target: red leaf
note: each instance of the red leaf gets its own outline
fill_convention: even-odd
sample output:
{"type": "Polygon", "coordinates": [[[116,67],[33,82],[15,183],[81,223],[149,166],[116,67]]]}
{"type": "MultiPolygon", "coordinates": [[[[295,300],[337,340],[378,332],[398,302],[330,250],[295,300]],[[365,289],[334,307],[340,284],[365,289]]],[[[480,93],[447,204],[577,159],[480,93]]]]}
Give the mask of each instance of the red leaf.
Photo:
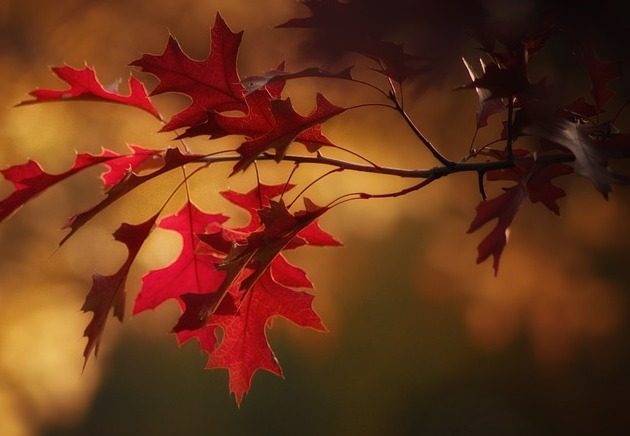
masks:
{"type": "Polygon", "coordinates": [[[209,214],[199,210],[192,202],[187,202],[177,213],[161,220],[158,227],[175,231],[182,237],[182,249],[177,259],[167,267],[151,271],[143,277],[141,290],[136,298],[133,313],[136,314],[142,311],[155,308],[166,300],[171,298],[178,299],[183,293],[206,293],[214,291],[223,279],[224,273],[216,269],[216,260],[209,255],[199,253],[200,242],[196,234],[205,233],[209,227],[217,228],[229,218],[222,215],[209,214]]]}
{"type": "Polygon", "coordinates": [[[281,316],[303,327],[308,327],[322,331],[327,331],[319,317],[311,307],[313,296],[306,293],[293,291],[276,283],[267,271],[260,279],[243,300],[237,313],[232,315],[213,315],[206,329],[215,329],[211,326],[219,326],[223,331],[223,338],[220,344],[210,353],[207,368],[228,368],[230,390],[234,395],[239,406],[245,394],[250,388],[253,375],[257,370],[262,369],[281,376],[282,370],[269,345],[266,335],[266,329],[272,319],[281,316]]]}
{"type": "Polygon", "coordinates": [[[477,213],[467,232],[472,233],[493,219],[497,219],[496,225],[478,246],[478,254],[477,263],[481,263],[492,255],[495,275],[498,271],[500,257],[508,239],[509,228],[522,203],[529,196],[530,202],[541,202],[554,213],[559,214],[559,209],[556,201],[565,195],[564,191],[551,183],[554,178],[569,174],[573,171],[571,167],[561,164],[554,164],[540,165],[531,158],[523,158],[525,152],[515,151],[516,156],[522,156],[517,162],[517,166],[510,169],[488,172],[488,180],[508,180],[517,182],[517,184],[509,188],[504,188],[505,192],[496,198],[480,202],[476,209],[477,213]]]}
{"type": "Polygon", "coordinates": [[[184,93],[192,99],[191,105],[177,114],[161,130],[168,131],[183,127],[196,125],[205,122],[208,112],[231,110],[246,110],[242,89],[236,67],[237,55],[243,32],[233,33],[218,13],[211,32],[212,36],[211,50],[207,60],[200,61],[189,58],[181,49],[177,41],[171,36],[162,55],[145,55],[130,64],[139,67],[144,71],[154,75],[161,81],[153,91],[152,95],[170,92],[184,93]]]}
{"type": "MultiPolygon", "coordinates": [[[[259,184],[258,187],[253,189],[246,193],[239,193],[232,191],[225,191],[221,192],[222,196],[232,203],[246,210],[249,216],[250,220],[245,226],[234,230],[245,233],[250,233],[258,229],[262,224],[258,212],[261,208],[270,208],[270,201],[278,197],[284,192],[288,192],[295,187],[290,184],[285,186],[284,184],[272,185],[259,184]]],[[[321,229],[316,221],[315,221],[300,231],[292,241],[284,248],[295,248],[303,245],[324,246],[340,246],[342,244],[329,234],[321,229]]]]}
{"type": "Polygon", "coordinates": [[[233,230],[245,233],[250,233],[258,229],[262,224],[258,215],[257,211],[263,208],[269,208],[271,200],[281,196],[283,192],[289,192],[295,185],[290,184],[266,185],[261,183],[255,188],[245,193],[241,193],[230,190],[221,192],[220,193],[225,199],[246,211],[249,217],[249,222],[244,226],[233,230]]]}
{"type": "Polygon", "coordinates": [[[11,182],[16,190],[0,202],[0,221],[4,220],[28,201],[55,184],[83,170],[100,163],[113,162],[121,157],[117,154],[108,150],[103,150],[100,155],[95,155],[84,153],[77,154],[74,164],[69,170],[59,174],[50,174],[44,171],[36,161],[30,160],[23,164],[12,166],[1,171],[5,179],[11,182]]]}
{"type": "Polygon", "coordinates": [[[132,173],[130,176],[124,179],[107,191],[105,198],[93,207],[83,212],[73,216],[69,219],[64,228],[69,228],[70,232],[61,240],[60,245],[64,243],[77,231],[91,219],[111,204],[144,183],[158,176],[188,163],[198,161],[206,156],[204,155],[183,155],[177,148],[173,148],[167,150],[164,156],[164,165],[159,169],[143,176],[139,176],[132,173]]]}
{"type": "MultiPolygon", "coordinates": [[[[269,270],[274,282],[287,287],[298,288],[312,288],[313,286],[303,270],[289,263],[280,253],[273,261],[269,270]]],[[[209,353],[213,351],[216,345],[215,326],[208,323],[206,326],[196,330],[184,330],[177,333],[178,342],[182,344],[192,339],[197,340],[203,350],[209,353]]],[[[234,314],[237,310],[227,310],[224,312],[234,314]]]]}
{"type": "Polygon", "coordinates": [[[151,166],[151,161],[158,157],[162,151],[146,149],[137,145],[129,145],[133,153],[129,155],[125,155],[109,161],[105,162],[105,166],[109,169],[101,174],[101,178],[105,189],[109,189],[117,184],[127,177],[131,172],[141,169],[146,169],[151,166]]]}
{"type": "MultiPolygon", "coordinates": [[[[267,127],[262,135],[258,135],[243,143],[237,150],[242,157],[234,167],[233,173],[246,169],[261,153],[271,149],[275,149],[276,160],[281,161],[289,145],[295,140],[299,140],[299,135],[306,130],[325,121],[330,118],[345,111],[345,109],[332,104],[322,95],[318,93],[316,109],[305,118],[294,111],[290,99],[282,100],[271,100],[268,113],[265,107],[250,108],[250,115],[240,122],[246,123],[254,112],[257,120],[263,121],[255,112],[259,110],[272,116],[271,118],[267,118],[267,127]]],[[[310,135],[306,141],[312,143],[313,139],[310,135]]]]}
{"type": "Polygon", "coordinates": [[[275,282],[285,286],[297,288],[312,288],[313,286],[306,274],[302,269],[288,262],[282,254],[275,257],[271,264],[269,271],[275,282]]]}
{"type": "Polygon", "coordinates": [[[500,256],[507,242],[509,228],[522,202],[526,196],[526,189],[521,183],[509,189],[498,197],[490,200],[484,200],[476,207],[477,213],[475,218],[468,229],[468,233],[472,233],[488,222],[496,218],[498,221],[496,225],[478,246],[478,254],[477,263],[481,263],[491,255],[494,257],[493,266],[496,274],[498,271],[500,256]]]}
{"type": "Polygon", "coordinates": [[[159,214],[156,214],[142,223],[133,225],[124,223],[114,232],[114,238],[127,246],[128,252],[128,257],[116,273],[108,276],[104,276],[97,274],[93,275],[93,284],[82,307],[83,312],[93,312],[93,317],[83,333],[88,339],[84,352],[85,364],[93,349],[95,356],[98,352],[100,338],[103,332],[110,309],[114,310],[113,315],[122,321],[124,316],[125,304],[125,283],[131,266],[144,242],[148,236],[159,214]]]}
{"type": "Polygon", "coordinates": [[[212,115],[203,123],[187,130],[180,138],[207,135],[214,139],[230,135],[242,135],[248,138],[237,150],[243,157],[234,167],[234,173],[245,169],[262,153],[271,149],[275,149],[277,161],[281,160],[290,144],[294,141],[304,143],[310,152],[316,152],[321,146],[333,144],[321,132],[320,124],[332,117],[345,111],[345,109],[334,105],[327,101],[321,94],[317,94],[317,105],[315,110],[305,118],[295,112],[291,104],[290,99],[282,100],[273,99],[266,90],[258,90],[246,96],[248,111],[247,115],[242,117],[224,115],[216,113],[212,115]]]}
{"type": "MultiPolygon", "coordinates": [[[[235,283],[240,295],[246,295],[270,266],[275,257],[290,243],[297,234],[326,212],[327,208],[312,208],[292,214],[287,209],[283,202],[270,201],[270,206],[260,210],[259,215],[264,227],[257,231],[248,235],[247,239],[232,246],[226,257],[218,266],[227,272],[218,290],[202,295],[195,295],[187,294],[181,297],[187,307],[173,330],[177,332],[184,330],[193,330],[203,327],[209,316],[213,314],[221,303],[224,297],[235,283]]],[[[201,241],[206,241],[206,235],[199,235],[201,241]]]]}
{"type": "Polygon", "coordinates": [[[117,93],[117,84],[111,89],[104,88],[97,79],[94,70],[88,67],[81,69],[75,69],[69,66],[52,67],[53,72],[60,78],[70,85],[70,89],[64,90],[36,89],[29,94],[35,99],[21,102],[17,105],[23,105],[46,102],[74,100],[102,101],[122,104],[139,108],[151,114],[161,120],[161,116],[152,103],[143,84],[131,75],[129,79],[130,94],[126,96],[117,93]]]}

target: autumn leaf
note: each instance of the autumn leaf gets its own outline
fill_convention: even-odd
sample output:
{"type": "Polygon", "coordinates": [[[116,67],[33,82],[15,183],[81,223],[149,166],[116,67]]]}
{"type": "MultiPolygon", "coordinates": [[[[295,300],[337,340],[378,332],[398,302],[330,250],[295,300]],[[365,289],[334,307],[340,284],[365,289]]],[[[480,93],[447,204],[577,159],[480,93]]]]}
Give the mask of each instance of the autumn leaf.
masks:
{"type": "Polygon", "coordinates": [[[486,99],[507,98],[523,94],[531,89],[531,85],[521,68],[504,68],[495,63],[490,63],[485,66],[483,74],[475,78],[469,83],[456,89],[484,89],[487,96],[486,99]]]}
{"type": "MultiPolygon", "coordinates": [[[[568,149],[575,157],[574,167],[576,173],[590,179],[594,186],[606,199],[614,184],[628,184],[628,179],[624,176],[616,173],[609,168],[609,150],[606,146],[606,141],[599,138],[594,134],[598,128],[589,124],[579,123],[568,119],[557,118],[547,121],[528,126],[525,132],[536,135],[568,149]]],[[[630,148],[626,145],[626,154],[630,148]]]]}
{"type": "Polygon", "coordinates": [[[285,184],[269,185],[261,183],[247,192],[243,193],[231,190],[228,190],[220,192],[221,196],[234,205],[242,209],[247,213],[249,221],[243,226],[233,229],[244,234],[248,234],[258,229],[262,224],[258,214],[258,210],[270,207],[270,202],[296,187],[292,184],[285,184]]]}
{"type": "Polygon", "coordinates": [[[476,209],[476,215],[467,232],[472,233],[496,218],[496,225],[478,246],[477,264],[485,261],[488,257],[493,256],[493,267],[496,275],[498,271],[500,258],[509,236],[509,228],[523,202],[529,196],[531,203],[540,202],[555,213],[559,215],[558,199],[565,196],[565,191],[551,183],[554,178],[574,172],[571,167],[563,164],[539,164],[523,150],[515,150],[515,155],[519,157],[514,168],[488,172],[488,180],[497,181],[502,180],[513,181],[517,183],[509,188],[504,188],[504,192],[498,197],[480,202],[476,209]]]}
{"type": "Polygon", "coordinates": [[[108,150],[104,150],[98,155],[83,153],[77,154],[73,166],[68,170],[59,174],[51,174],[44,171],[36,161],[30,160],[23,164],[15,165],[1,171],[4,178],[13,184],[14,190],[11,194],[0,202],[0,221],[4,220],[31,199],[50,187],[79,172],[98,164],[108,162],[112,165],[117,165],[110,162],[121,159],[119,155],[108,150]]]}
{"type": "Polygon", "coordinates": [[[115,274],[107,276],[93,274],[93,284],[82,307],[83,312],[93,312],[93,316],[84,332],[84,336],[89,338],[83,354],[86,363],[92,351],[97,355],[99,347],[100,339],[104,329],[109,311],[113,310],[113,315],[122,322],[125,309],[125,285],[130,268],[144,242],[149,235],[159,214],[159,212],[142,223],[133,225],[124,223],[115,231],[114,238],[126,245],[128,252],[127,258],[115,274]]]}
{"type": "Polygon", "coordinates": [[[52,67],[52,71],[61,79],[70,85],[70,89],[62,90],[38,89],[29,93],[35,99],[22,101],[18,106],[46,102],[77,100],[112,102],[139,108],[151,114],[161,120],[161,116],[151,101],[143,84],[131,75],[129,79],[130,94],[126,96],[118,93],[118,84],[116,83],[109,87],[105,87],[99,82],[93,69],[86,67],[82,69],[75,69],[69,66],[52,67]]]}
{"type": "Polygon", "coordinates": [[[177,232],[182,240],[182,248],[176,260],[164,268],[151,271],[142,278],[142,287],[135,301],[133,313],[136,314],[148,309],[154,309],[169,298],[178,299],[180,295],[187,293],[197,293],[212,292],[223,279],[224,273],[216,268],[217,259],[212,259],[209,254],[200,253],[200,241],[197,235],[206,232],[210,228],[219,228],[229,218],[220,214],[209,214],[201,210],[189,200],[177,213],[162,219],[157,227],[177,232]]]}
{"type": "MultiPolygon", "coordinates": [[[[492,97],[491,93],[488,89],[481,87],[474,87],[479,97],[479,107],[476,118],[477,122],[477,128],[481,128],[486,126],[488,122],[488,118],[492,115],[504,111],[505,107],[500,99],[492,97]]],[[[478,74],[466,60],[465,58],[461,58],[466,68],[473,83],[485,74],[486,70],[486,65],[481,58],[480,62],[482,70],[482,74],[478,74]]]]}
{"type": "Polygon", "coordinates": [[[322,94],[318,93],[316,99],[316,108],[306,117],[299,115],[293,108],[290,100],[270,100],[270,111],[272,118],[267,120],[269,124],[267,129],[263,134],[253,137],[241,145],[237,150],[242,157],[234,166],[233,173],[244,170],[262,153],[268,150],[275,149],[275,161],[280,161],[284,156],[289,145],[295,140],[301,141],[299,135],[303,134],[307,145],[319,142],[326,143],[327,139],[321,137],[319,130],[307,130],[341,113],[346,109],[334,105],[327,100],[322,94]]]}
{"type": "Polygon", "coordinates": [[[224,368],[228,369],[230,392],[234,394],[237,404],[241,403],[245,394],[249,391],[254,373],[261,369],[276,375],[282,375],[281,368],[270,347],[266,334],[266,329],[274,318],[280,316],[302,327],[309,327],[319,331],[327,331],[319,317],[312,308],[313,296],[307,293],[291,290],[275,282],[267,270],[244,298],[236,314],[228,315],[212,315],[211,325],[221,328],[223,338],[219,345],[209,354],[207,368],[224,368]]]}
{"type": "Polygon", "coordinates": [[[176,231],[183,239],[182,249],[177,259],[167,267],[149,272],[143,279],[143,287],[136,300],[134,313],[157,306],[170,298],[178,299],[185,310],[174,329],[179,343],[196,340],[202,349],[209,354],[208,368],[228,368],[231,390],[239,405],[250,386],[254,374],[259,368],[280,375],[281,369],[267,341],[266,332],[272,318],[282,316],[302,326],[325,331],[323,324],[311,307],[313,296],[289,288],[313,288],[311,283],[303,270],[287,261],[280,252],[290,241],[296,240],[294,247],[307,244],[320,245],[339,245],[336,240],[316,226],[315,219],[326,210],[307,202],[307,210],[291,214],[281,202],[273,201],[293,185],[261,185],[247,192],[224,191],[222,197],[246,211],[250,218],[245,225],[234,228],[225,227],[226,216],[204,213],[191,203],[186,203],[179,212],[162,220],[159,227],[176,231]],[[217,340],[216,329],[222,330],[221,341],[217,340]],[[312,229],[299,238],[299,233],[308,228],[312,229]]]}
{"type": "Polygon", "coordinates": [[[189,95],[192,104],[171,118],[162,130],[169,131],[179,128],[197,125],[205,121],[208,113],[215,111],[237,110],[246,111],[242,88],[236,67],[236,60],[243,32],[233,33],[218,13],[211,34],[212,38],[210,54],[207,59],[200,61],[192,59],[184,53],[175,38],[170,37],[162,55],[145,55],[130,64],[139,67],[144,71],[153,74],[159,79],[159,83],[151,95],[174,92],[189,95]]]}
{"type": "MultiPolygon", "coordinates": [[[[220,193],[225,199],[246,211],[249,217],[249,222],[242,227],[234,229],[239,232],[246,233],[250,233],[256,230],[263,224],[260,218],[259,211],[265,208],[270,208],[272,200],[276,199],[283,194],[291,191],[296,186],[291,184],[267,185],[261,183],[255,188],[245,193],[239,193],[231,190],[225,191],[220,193]]],[[[294,248],[301,245],[324,246],[338,246],[343,245],[331,235],[320,228],[318,222],[315,221],[301,230],[286,248],[294,248]]]]}
{"type": "Polygon", "coordinates": [[[282,100],[272,98],[264,88],[246,96],[248,111],[246,116],[229,116],[218,113],[211,114],[205,122],[187,130],[180,138],[191,137],[201,135],[208,135],[212,140],[230,135],[241,135],[248,138],[237,150],[242,157],[234,166],[233,173],[246,169],[261,153],[273,149],[277,162],[283,158],[289,145],[294,141],[303,143],[310,152],[315,152],[322,146],[334,144],[322,134],[319,124],[347,110],[332,104],[322,94],[317,94],[316,101],[316,108],[306,117],[300,115],[293,109],[290,99],[282,100]]]}
{"type": "MultiPolygon", "coordinates": [[[[234,284],[238,283],[239,295],[246,295],[270,266],[275,257],[303,230],[329,209],[311,206],[307,201],[307,209],[293,214],[289,212],[283,202],[270,201],[269,207],[262,208],[258,211],[263,227],[247,236],[244,240],[236,242],[225,255],[224,259],[218,264],[218,268],[225,271],[224,279],[216,290],[202,295],[194,295],[186,294],[182,296],[186,307],[184,312],[173,329],[176,333],[183,330],[193,330],[203,327],[209,317],[214,313],[234,284]]],[[[216,248],[216,237],[219,233],[208,235],[199,235],[199,239],[216,248]]]]}
{"type": "Polygon", "coordinates": [[[164,163],[162,167],[146,175],[136,175],[132,173],[106,192],[106,197],[94,206],[85,211],[71,217],[63,228],[69,228],[70,230],[61,241],[60,245],[64,244],[72,235],[95,216],[107,207],[142,184],[176,168],[180,167],[188,163],[199,161],[205,157],[205,155],[188,154],[184,155],[176,148],[166,149],[164,156],[164,163]]]}
{"type": "Polygon", "coordinates": [[[104,162],[107,170],[101,174],[101,179],[106,190],[111,188],[123,180],[132,173],[141,169],[148,169],[161,162],[160,156],[162,152],[158,150],[147,149],[133,144],[128,147],[132,150],[132,154],[120,156],[114,159],[104,162]]]}

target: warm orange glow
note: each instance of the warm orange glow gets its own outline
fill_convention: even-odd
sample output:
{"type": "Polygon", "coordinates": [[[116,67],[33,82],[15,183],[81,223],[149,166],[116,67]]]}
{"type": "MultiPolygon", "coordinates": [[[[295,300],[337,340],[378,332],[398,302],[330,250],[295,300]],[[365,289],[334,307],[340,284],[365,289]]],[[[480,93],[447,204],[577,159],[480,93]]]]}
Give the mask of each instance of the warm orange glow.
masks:
{"type": "MultiPolygon", "coordinates": [[[[321,225],[347,244],[348,248],[298,251],[290,259],[306,267],[317,288],[315,307],[332,333],[326,335],[293,330],[281,321],[271,336],[287,359],[287,384],[296,383],[290,399],[312,380],[299,372],[306,367],[318,381],[304,396],[319,394],[317,407],[298,397],[302,409],[339,410],[338,434],[355,434],[354,418],[375,433],[393,423],[404,406],[417,413],[411,395],[433,395],[434,379],[451,387],[474,372],[479,360],[509,352],[523,341],[534,362],[532,373],[554,374],[577,363],[614,359],[627,325],[627,284],[629,190],[618,189],[607,203],[583,179],[565,186],[569,197],[560,201],[561,217],[553,217],[539,205],[527,204],[516,218],[497,278],[488,263],[474,264],[480,234],[466,235],[479,196],[475,174],[447,177],[406,198],[350,202],[324,217],[321,225]],[[382,394],[389,402],[386,407],[370,403],[382,394]],[[330,374],[335,371],[348,384],[343,386],[330,374]],[[357,412],[364,405],[365,417],[357,412]]],[[[2,167],[34,158],[51,172],[67,170],[75,150],[96,152],[103,146],[122,152],[129,142],[157,148],[173,143],[171,134],[157,134],[160,125],[148,115],[113,105],[55,103],[12,108],[33,87],[58,85],[46,67],[51,64],[94,65],[105,83],[128,77],[127,64],[142,52],[159,53],[170,30],[196,58],[207,54],[209,24],[218,8],[236,29],[247,29],[238,65],[250,75],[270,69],[286,58],[291,68],[306,66],[291,60],[299,47],[300,33],[273,33],[271,26],[295,15],[296,5],[291,0],[249,1],[197,1],[151,0],[128,2],[3,0],[0,4],[0,27],[5,38],[0,54],[0,161],[2,167]]],[[[121,221],[138,222],[158,207],[181,179],[181,173],[168,174],[122,200],[80,232],[64,247],[56,251],[60,228],[69,215],[92,204],[100,194],[94,171],[48,191],[0,227],[0,436],[28,436],[53,427],[78,425],[92,406],[121,330],[113,319],[107,325],[102,352],[82,373],[83,330],[90,317],[79,311],[92,273],[112,274],[126,251],[109,236],[121,221]]],[[[396,114],[376,107],[346,114],[324,126],[325,133],[339,143],[386,165],[419,168],[435,164],[396,114]]],[[[181,377],[184,390],[225,380],[202,372],[203,360],[185,348],[180,367],[161,355],[163,343],[174,349],[174,338],[167,334],[176,319],[176,303],[169,303],[169,308],[126,320],[123,336],[128,342],[123,355],[152,362],[136,373],[117,361],[120,374],[148,374],[148,385],[166,384],[162,396],[176,383],[158,377],[181,377]]],[[[409,111],[428,136],[456,161],[464,156],[473,132],[477,99],[472,93],[450,92],[467,75],[455,70],[442,87],[408,98],[409,111]]],[[[230,168],[217,166],[191,180],[191,195],[199,206],[210,212],[235,211],[217,192],[228,189],[250,189],[255,181],[253,171],[227,180],[230,168]]],[[[334,174],[308,192],[320,205],[349,192],[389,193],[409,185],[408,181],[373,175],[351,175],[348,171],[334,174]]],[[[132,269],[128,283],[130,298],[136,295],[142,274],[172,262],[181,243],[172,232],[158,231],[151,235],[132,269]]],[[[325,84],[311,79],[287,85],[297,110],[306,114],[313,106],[316,86],[333,101],[346,105],[363,103],[370,93],[345,84],[325,84]]],[[[283,183],[292,165],[266,162],[259,166],[266,183],[283,183]]],[[[187,103],[185,99],[158,96],[155,101],[168,116],[187,103]]],[[[326,170],[303,165],[295,175],[296,183],[308,183],[326,170]]],[[[223,139],[216,146],[196,137],[189,145],[200,152],[235,144],[223,139]]],[[[480,143],[501,131],[501,120],[496,117],[480,136],[480,143]]],[[[222,408],[213,404],[193,410],[220,421],[222,408]]],[[[165,210],[172,213],[184,202],[182,191],[165,210]]],[[[172,408],[189,393],[173,390],[172,408]]],[[[0,181],[0,197],[11,191],[8,183],[0,181]]],[[[337,150],[324,152],[329,157],[348,157],[337,150]]],[[[370,69],[358,66],[357,75],[371,75],[370,69]]],[[[274,398],[260,407],[277,407],[274,398]]],[[[182,421],[187,411],[172,412],[182,421]]]]}

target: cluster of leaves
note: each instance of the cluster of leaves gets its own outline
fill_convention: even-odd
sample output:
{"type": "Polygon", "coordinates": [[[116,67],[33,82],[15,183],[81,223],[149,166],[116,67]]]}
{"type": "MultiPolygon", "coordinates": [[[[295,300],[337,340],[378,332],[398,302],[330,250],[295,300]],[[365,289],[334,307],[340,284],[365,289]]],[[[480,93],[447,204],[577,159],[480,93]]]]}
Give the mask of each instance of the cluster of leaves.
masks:
{"type": "MultiPolygon", "coordinates": [[[[133,145],[127,155],[104,150],[99,154],[79,153],[71,169],[59,174],[48,174],[34,160],[2,170],[3,176],[14,185],[14,191],[0,203],[0,219],[4,219],[46,189],[87,168],[103,164],[106,170],[101,176],[106,196],[91,208],[70,218],[62,243],[111,204],[138,187],[167,172],[180,169],[184,177],[157,212],[140,224],[122,223],[113,237],[127,247],[128,256],[115,274],[104,276],[96,274],[82,309],[93,314],[84,334],[87,338],[84,358],[96,353],[110,312],[122,321],[125,310],[125,289],[128,272],[153,228],[160,228],[176,232],[182,237],[182,249],[175,261],[166,267],[148,272],[133,306],[133,314],[154,308],[172,298],[181,306],[181,315],[173,329],[180,344],[195,338],[208,356],[208,368],[228,368],[231,390],[240,404],[258,368],[280,375],[281,370],[267,342],[266,330],[274,316],[283,316],[300,326],[326,330],[311,306],[313,296],[301,290],[313,287],[303,270],[289,263],[282,252],[306,245],[337,246],[340,242],[317,226],[318,217],[348,200],[404,196],[442,177],[457,172],[477,173],[482,197],[469,233],[496,219],[496,224],[479,245],[478,263],[493,255],[496,272],[512,221],[525,201],[539,202],[558,215],[558,200],[566,193],[552,183],[556,178],[574,173],[588,177],[605,197],[613,184],[626,183],[627,179],[609,169],[609,161],[630,156],[628,137],[613,126],[616,117],[600,122],[612,93],[608,86],[618,75],[614,64],[601,61],[590,48],[583,53],[592,85],[590,101],[582,97],[563,107],[550,104],[545,83],[530,83],[527,64],[553,32],[548,28],[518,40],[484,38],[480,71],[465,60],[471,81],[461,88],[475,89],[480,98],[475,130],[485,127],[493,114],[507,114],[501,139],[477,148],[472,146],[459,162],[446,158],[411,120],[403,106],[403,83],[422,73],[417,58],[405,52],[402,46],[365,35],[349,34],[344,49],[363,55],[377,73],[387,79],[388,89],[354,78],[350,67],[334,73],[315,67],[293,72],[285,72],[283,63],[269,72],[241,79],[237,70],[237,56],[243,33],[233,33],[218,14],[212,30],[212,45],[208,58],[200,61],[189,58],[171,36],[162,55],[145,55],[130,64],[160,80],[151,94],[182,93],[191,99],[190,105],[164,122],[142,83],[131,76],[128,96],[102,86],[91,68],[75,69],[67,65],[52,69],[69,87],[63,90],[36,89],[22,105],[54,101],[87,100],[116,103],[142,109],[162,123],[162,132],[174,132],[183,147],[153,150],[133,145]],[[322,133],[320,124],[351,109],[372,105],[387,107],[399,113],[439,165],[428,169],[405,169],[384,167],[333,143],[322,133]],[[220,162],[233,162],[232,176],[249,169],[262,159],[295,163],[287,182],[276,186],[259,183],[247,193],[222,191],[223,198],[248,212],[249,222],[240,228],[227,227],[228,216],[202,211],[189,196],[188,184],[194,174],[220,162]],[[299,165],[312,164],[333,167],[325,176],[342,169],[417,179],[414,185],[400,191],[382,194],[349,193],[321,207],[303,196],[310,183],[287,205],[283,196],[294,187],[289,180],[299,165]],[[314,110],[304,117],[294,110],[290,98],[283,98],[284,83],[305,77],[342,80],[377,91],[381,100],[347,108],[334,105],[318,92],[314,110]],[[231,135],[245,138],[237,149],[201,154],[190,152],[183,139],[196,136],[219,138],[231,135]],[[177,213],[163,217],[162,212],[177,191],[184,188],[188,199],[177,213]],[[484,181],[512,182],[497,198],[485,199],[484,181]],[[364,162],[344,161],[323,156],[325,146],[345,150],[364,162]],[[523,137],[533,138],[530,149],[515,149],[514,142],[523,137]],[[304,145],[308,154],[288,154],[289,147],[296,142],[304,145]],[[303,197],[304,209],[295,211],[294,203],[303,197]]],[[[332,0],[306,0],[312,15],[291,20],[278,27],[325,28],[331,20],[343,20],[349,5],[332,0]]]]}

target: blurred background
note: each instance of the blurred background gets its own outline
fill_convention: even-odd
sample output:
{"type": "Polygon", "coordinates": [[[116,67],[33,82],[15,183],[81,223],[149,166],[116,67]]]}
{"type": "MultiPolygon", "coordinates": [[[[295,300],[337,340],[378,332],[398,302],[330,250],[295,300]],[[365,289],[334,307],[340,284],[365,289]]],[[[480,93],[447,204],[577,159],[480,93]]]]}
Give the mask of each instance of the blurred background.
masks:
{"type": "MultiPolygon", "coordinates": [[[[59,250],[60,228],[68,216],[91,205],[101,195],[96,168],[47,191],[0,226],[0,434],[4,436],[52,435],[290,435],[420,434],[427,435],[583,435],[622,434],[630,425],[630,357],[629,326],[630,190],[617,189],[606,203],[585,179],[572,178],[558,182],[567,192],[558,218],[538,205],[527,204],[518,214],[496,278],[489,263],[475,265],[476,246],[487,229],[466,235],[479,199],[475,175],[454,175],[406,198],[353,202],[325,216],[321,225],[345,243],[342,249],[304,249],[291,254],[291,259],[307,270],[316,287],[315,307],[331,331],[324,335],[277,320],[268,336],[284,369],[285,380],[259,372],[240,410],[228,394],[226,371],[204,371],[205,358],[193,343],[179,349],[169,331],[178,316],[174,302],[157,311],[107,325],[101,354],[82,371],[83,330],[90,317],[79,310],[94,273],[114,273],[126,252],[110,235],[121,222],[139,222],[162,203],[164,194],[179,181],[177,174],[155,180],[108,210],[59,250]]],[[[210,26],[218,9],[234,31],[246,29],[238,63],[242,77],[267,71],[286,59],[289,71],[321,63],[334,67],[359,62],[353,57],[332,57],[330,49],[310,50],[309,32],[272,27],[308,11],[291,0],[234,1],[4,0],[0,5],[0,160],[3,167],[36,158],[48,172],[62,172],[72,164],[75,150],[96,152],[103,146],[123,153],[129,143],[157,149],[173,143],[149,115],[129,108],[91,103],[46,104],[13,108],[33,87],[62,87],[46,67],[51,65],[94,66],[104,84],[128,77],[128,63],[144,53],[161,53],[170,31],[193,58],[207,56],[210,26]]],[[[429,138],[455,160],[465,155],[474,129],[477,96],[472,92],[451,92],[468,79],[457,54],[475,47],[462,36],[463,21],[475,16],[468,8],[474,2],[486,13],[517,22],[536,8],[533,1],[440,2],[440,17],[420,12],[434,2],[397,0],[383,16],[381,34],[403,39],[407,28],[410,50],[435,50],[440,80],[422,81],[405,95],[409,111],[429,138]]],[[[389,166],[426,167],[434,164],[395,114],[374,107],[346,114],[326,124],[324,131],[334,141],[389,166]]],[[[573,8],[564,21],[592,36],[599,51],[618,61],[628,54],[616,41],[628,31],[614,1],[573,8]]],[[[554,39],[540,56],[539,69],[567,95],[583,93],[589,86],[583,67],[554,39]]],[[[302,114],[311,110],[318,89],[340,106],[379,100],[379,96],[352,85],[305,80],[288,84],[287,91],[302,114]]],[[[207,211],[235,213],[234,224],[244,219],[216,194],[227,188],[249,190],[256,180],[251,172],[228,180],[229,166],[198,177],[193,184],[193,199],[207,211]]],[[[313,188],[309,196],[321,204],[350,191],[387,192],[406,186],[399,179],[345,174],[335,175],[313,188]]],[[[143,249],[127,281],[130,298],[137,292],[142,274],[173,261],[181,241],[169,232],[156,231],[143,249]]],[[[264,183],[282,183],[292,167],[270,164],[260,166],[264,183]]],[[[188,104],[185,98],[159,96],[154,101],[167,117],[188,104]]],[[[496,115],[478,138],[480,144],[498,137],[503,115],[496,115]]],[[[618,92],[610,107],[620,107],[628,90],[627,78],[613,85],[618,92]]],[[[305,183],[327,170],[300,168],[296,181],[305,183]]],[[[194,150],[213,150],[223,146],[199,138],[190,142],[194,150]]],[[[382,80],[359,63],[357,76],[383,85],[382,80]]],[[[177,210],[184,198],[177,197],[166,212],[177,210]]],[[[0,194],[6,197],[12,187],[2,180],[0,194]]],[[[156,80],[135,72],[152,89],[156,80]]],[[[619,120],[628,127],[627,112],[619,120]]]]}

